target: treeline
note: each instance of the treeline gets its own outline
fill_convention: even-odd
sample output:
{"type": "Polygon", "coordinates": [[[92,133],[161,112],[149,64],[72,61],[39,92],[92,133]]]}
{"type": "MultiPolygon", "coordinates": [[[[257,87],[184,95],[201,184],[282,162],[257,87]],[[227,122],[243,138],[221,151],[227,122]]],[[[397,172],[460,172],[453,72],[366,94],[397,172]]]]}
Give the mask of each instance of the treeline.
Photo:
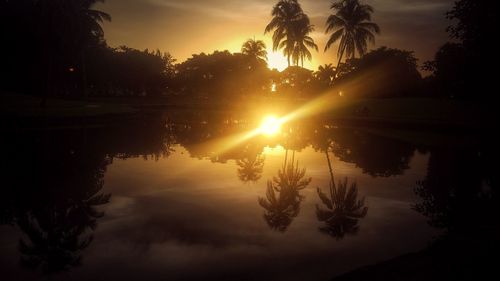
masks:
{"type": "MultiPolygon", "coordinates": [[[[358,59],[350,59],[339,67],[339,80],[333,83],[337,73],[331,65],[322,66],[316,72],[294,65],[281,72],[268,69],[266,61],[266,46],[262,41],[250,40],[244,42],[241,53],[231,53],[227,51],[217,51],[211,54],[198,54],[177,65],[170,54],[158,51],[138,50],[126,47],[112,48],[106,44],[101,26],[103,21],[111,20],[111,16],[92,7],[98,0],[25,0],[11,1],[1,0],[1,31],[8,44],[2,44],[0,52],[3,58],[0,88],[10,92],[20,92],[42,97],[55,96],[82,97],[90,96],[143,97],[168,96],[176,98],[211,100],[231,100],[265,95],[299,98],[310,98],[327,90],[335,84],[340,85],[345,81],[355,81],[359,73],[366,72],[367,65],[376,68],[377,64],[368,62],[374,54],[370,53],[358,59]]],[[[377,52],[378,61],[395,60],[399,53],[408,55],[401,61],[409,63],[391,72],[400,74],[402,69],[408,69],[408,73],[417,73],[412,53],[382,49],[377,52]]],[[[387,82],[378,82],[390,89],[394,77],[386,74],[387,82]]],[[[344,91],[349,96],[367,95],[361,91],[344,91]]],[[[276,6],[274,12],[279,12],[281,8],[292,8],[298,4],[292,1],[289,7],[276,6]]],[[[292,52],[285,54],[298,63],[292,52]]],[[[299,9],[300,18],[308,19],[306,15],[299,9]]],[[[400,92],[411,93],[398,89],[387,92],[400,92]]],[[[412,75],[415,80],[419,79],[418,75],[412,75]]],[[[366,80],[359,84],[368,85],[366,80]]],[[[378,92],[368,95],[382,95],[378,92]]],[[[285,23],[277,22],[278,26],[285,23]]],[[[388,63],[393,66],[398,63],[388,63]]]]}
{"type": "MultiPolygon", "coordinates": [[[[5,43],[0,45],[1,63],[0,89],[4,91],[25,93],[41,97],[56,96],[81,97],[95,96],[134,97],[161,97],[221,101],[232,101],[251,97],[274,96],[308,99],[328,91],[351,97],[392,97],[425,96],[461,98],[486,97],[490,91],[486,89],[493,79],[493,72],[486,69],[487,54],[493,53],[493,48],[488,39],[497,20],[494,14],[496,10],[488,12],[486,4],[469,0],[459,0],[447,16],[456,22],[448,30],[455,43],[446,43],[436,54],[435,60],[424,64],[424,69],[433,73],[430,77],[422,79],[414,52],[383,47],[368,52],[363,48],[357,50],[361,57],[354,56],[356,48],[347,46],[339,49],[340,59],[345,52],[347,59],[335,67],[331,64],[321,66],[314,72],[297,65],[309,57],[307,49],[298,48],[310,39],[307,35],[311,30],[307,17],[296,0],[281,0],[273,9],[273,20],[266,30],[278,32],[277,41],[272,43],[275,50],[281,47],[293,65],[281,72],[268,69],[266,59],[266,46],[262,41],[253,39],[243,43],[241,54],[225,51],[216,51],[212,54],[198,53],[180,64],[168,53],[159,51],[139,50],[126,47],[111,48],[106,43],[101,25],[103,21],[111,20],[111,16],[92,7],[99,0],[0,0],[0,27],[5,43]],[[287,47],[287,35],[279,33],[282,29],[296,35],[293,44],[287,47]],[[285,18],[300,15],[299,23],[289,26],[285,18]],[[298,42],[300,30],[305,32],[298,42]]],[[[354,0],[338,0],[331,8],[338,12],[333,17],[357,18],[358,23],[366,23],[373,9],[354,0]],[[347,14],[350,10],[362,13],[347,14]]],[[[333,26],[334,30],[344,30],[346,25],[333,26]]],[[[368,21],[376,32],[375,24],[368,21]]]]}
{"type": "Polygon", "coordinates": [[[418,69],[417,59],[414,57],[414,53],[410,51],[381,47],[377,49],[369,52],[360,58],[355,58],[349,59],[343,64],[339,65],[334,84],[335,88],[342,92],[342,95],[361,97],[399,97],[422,96],[426,96],[425,87],[421,75],[418,69]]]}
{"type": "Polygon", "coordinates": [[[173,83],[175,67],[174,65],[175,59],[168,53],[163,53],[158,50],[154,51],[145,50],[141,51],[123,46],[116,48],[112,48],[105,46],[99,46],[89,50],[88,54],[87,69],[87,77],[91,95],[98,96],[160,96],[165,95],[170,92],[173,83]]]}
{"type": "Polygon", "coordinates": [[[455,2],[454,7],[445,15],[455,23],[447,28],[451,41],[444,44],[437,52],[434,60],[424,63],[424,69],[433,73],[427,80],[433,96],[469,99],[493,100],[493,94],[496,84],[496,71],[494,71],[499,57],[495,55],[497,47],[492,36],[496,33],[499,25],[498,2],[494,1],[459,0],[455,2]]]}
{"type": "Polygon", "coordinates": [[[146,50],[140,51],[123,46],[118,48],[109,48],[104,39],[104,33],[101,26],[102,22],[111,20],[111,16],[93,8],[94,4],[103,1],[95,0],[0,0],[0,30],[6,44],[0,44],[0,51],[2,58],[0,82],[0,89],[12,92],[19,92],[39,96],[72,96],[81,97],[91,95],[122,96],[162,95],[171,83],[174,72],[174,59],[167,53],[146,50]]]}

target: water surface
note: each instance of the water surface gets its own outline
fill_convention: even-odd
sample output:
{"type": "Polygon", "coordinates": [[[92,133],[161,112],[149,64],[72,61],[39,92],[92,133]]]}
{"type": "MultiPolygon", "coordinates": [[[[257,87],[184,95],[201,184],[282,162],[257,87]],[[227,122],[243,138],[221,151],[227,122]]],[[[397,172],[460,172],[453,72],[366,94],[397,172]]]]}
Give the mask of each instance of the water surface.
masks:
{"type": "Polygon", "coordinates": [[[427,224],[432,217],[417,206],[426,200],[421,182],[446,173],[440,167],[453,161],[454,149],[450,153],[371,133],[366,130],[312,120],[285,125],[279,134],[272,136],[257,136],[242,140],[238,137],[255,128],[255,122],[225,116],[205,117],[196,115],[182,116],[176,114],[110,125],[16,130],[3,140],[3,147],[8,149],[2,167],[7,184],[1,203],[0,250],[0,269],[3,280],[34,280],[46,277],[56,280],[187,280],[211,279],[222,280],[325,280],[357,268],[423,249],[442,231],[427,224]],[[328,221],[321,217],[321,212],[330,210],[318,191],[331,200],[329,163],[332,168],[337,194],[333,199],[347,210],[337,209],[328,221]],[[348,187],[343,195],[338,195],[345,179],[348,187]],[[347,206],[354,202],[357,208],[347,206]],[[349,191],[354,182],[356,187],[349,191]]]}

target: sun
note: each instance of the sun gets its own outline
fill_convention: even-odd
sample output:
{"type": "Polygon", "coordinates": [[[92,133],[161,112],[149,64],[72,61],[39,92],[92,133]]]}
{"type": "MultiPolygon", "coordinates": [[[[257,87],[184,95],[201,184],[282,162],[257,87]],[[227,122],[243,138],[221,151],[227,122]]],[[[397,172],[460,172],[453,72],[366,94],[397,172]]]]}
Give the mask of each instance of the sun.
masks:
{"type": "Polygon", "coordinates": [[[272,51],[272,49],[267,49],[268,53],[267,57],[268,67],[271,69],[277,69],[278,71],[282,71],[288,67],[288,65],[287,58],[281,53],[272,51]]]}
{"type": "Polygon", "coordinates": [[[282,121],[276,117],[274,116],[266,116],[263,120],[259,128],[259,132],[264,135],[269,136],[273,136],[279,133],[281,130],[282,121]]]}

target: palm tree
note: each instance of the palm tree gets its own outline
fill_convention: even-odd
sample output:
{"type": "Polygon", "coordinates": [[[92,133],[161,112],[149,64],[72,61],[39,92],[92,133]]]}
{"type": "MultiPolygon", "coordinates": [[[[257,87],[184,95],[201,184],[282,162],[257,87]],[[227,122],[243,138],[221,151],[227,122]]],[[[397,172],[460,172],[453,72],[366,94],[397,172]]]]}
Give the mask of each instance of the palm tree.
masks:
{"type": "Polygon", "coordinates": [[[256,59],[267,60],[267,55],[266,46],[264,42],[262,40],[248,39],[249,40],[245,41],[243,45],[241,50],[242,54],[250,56],[256,59]]]}
{"type": "Polygon", "coordinates": [[[300,5],[297,0],[279,0],[277,4],[273,7],[272,14],[273,17],[270,23],[265,27],[265,34],[274,30],[273,37],[273,52],[279,49],[283,49],[283,53],[287,57],[288,65],[290,67],[291,56],[292,56],[295,44],[294,34],[295,34],[298,26],[309,25],[309,19],[304,13],[300,5]]]}
{"type": "Polygon", "coordinates": [[[326,85],[330,85],[336,73],[335,69],[332,64],[325,64],[323,67],[323,65],[318,67],[318,71],[317,71],[314,73],[317,79],[321,82],[325,83],[326,85]]]}
{"type": "Polygon", "coordinates": [[[308,35],[314,31],[314,26],[308,23],[309,21],[306,15],[307,22],[299,22],[294,30],[294,34],[293,38],[295,42],[294,42],[292,54],[292,60],[295,65],[298,65],[300,60],[302,68],[304,63],[304,58],[306,58],[310,61],[312,59],[312,55],[308,48],[312,48],[318,51],[318,47],[315,43],[313,39],[308,35]]]}
{"type": "Polygon", "coordinates": [[[367,50],[367,42],[375,43],[375,34],[380,34],[380,27],[375,23],[371,22],[371,15],[374,10],[370,5],[364,4],[360,4],[358,0],[339,0],[331,4],[331,8],[337,12],[329,16],[326,23],[327,28],[326,33],[332,32],[332,33],[325,47],[325,53],[335,42],[340,41],[337,54],[338,58],[337,69],[345,53],[348,58],[354,58],[357,51],[361,56],[365,54],[367,50]]]}
{"type": "Polygon", "coordinates": [[[41,0],[36,2],[35,6],[36,10],[35,16],[38,27],[37,36],[43,39],[42,51],[46,60],[47,89],[40,105],[44,106],[47,96],[53,89],[53,80],[57,80],[55,75],[66,69],[67,64],[80,60],[82,77],[83,91],[86,95],[85,51],[89,45],[96,45],[103,42],[103,30],[101,26],[102,22],[112,20],[109,14],[91,8],[98,2],[104,2],[104,0],[41,0]]]}
{"type": "Polygon", "coordinates": [[[73,0],[72,10],[75,21],[75,32],[80,36],[77,40],[81,47],[80,53],[82,73],[83,92],[86,99],[88,95],[87,88],[87,79],[85,59],[86,50],[90,45],[94,45],[99,43],[103,40],[104,32],[101,25],[104,21],[111,21],[111,16],[104,12],[91,8],[98,2],[105,2],[105,0],[73,0]]]}

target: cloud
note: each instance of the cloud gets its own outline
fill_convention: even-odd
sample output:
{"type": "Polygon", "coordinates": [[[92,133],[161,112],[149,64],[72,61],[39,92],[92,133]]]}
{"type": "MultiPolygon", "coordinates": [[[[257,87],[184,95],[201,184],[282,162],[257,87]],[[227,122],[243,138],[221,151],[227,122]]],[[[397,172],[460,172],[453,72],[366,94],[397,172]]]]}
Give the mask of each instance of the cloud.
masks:
{"type": "Polygon", "coordinates": [[[237,21],[244,21],[253,20],[260,17],[265,14],[267,14],[268,6],[262,1],[221,1],[215,0],[211,1],[183,0],[148,0],[154,5],[162,7],[166,7],[185,11],[186,12],[202,14],[206,16],[222,19],[227,19],[237,21]]]}

